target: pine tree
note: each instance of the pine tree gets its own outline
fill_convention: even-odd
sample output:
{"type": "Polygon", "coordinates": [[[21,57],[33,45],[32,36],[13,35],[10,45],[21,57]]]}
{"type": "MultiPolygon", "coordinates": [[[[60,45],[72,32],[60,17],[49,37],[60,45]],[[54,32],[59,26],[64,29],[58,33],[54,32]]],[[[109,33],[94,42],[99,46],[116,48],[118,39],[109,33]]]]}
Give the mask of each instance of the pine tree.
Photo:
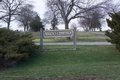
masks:
{"type": "Polygon", "coordinates": [[[116,13],[112,14],[114,13],[109,13],[109,16],[113,19],[111,20],[107,19],[108,26],[111,28],[111,32],[110,30],[106,31],[106,36],[107,36],[111,39],[107,39],[107,41],[115,45],[118,51],[120,51],[120,15],[119,15],[116,13]]]}
{"type": "Polygon", "coordinates": [[[39,16],[37,14],[34,19],[30,24],[30,27],[32,31],[37,31],[35,32],[39,31],[41,30],[39,29],[44,27],[39,16]]]}

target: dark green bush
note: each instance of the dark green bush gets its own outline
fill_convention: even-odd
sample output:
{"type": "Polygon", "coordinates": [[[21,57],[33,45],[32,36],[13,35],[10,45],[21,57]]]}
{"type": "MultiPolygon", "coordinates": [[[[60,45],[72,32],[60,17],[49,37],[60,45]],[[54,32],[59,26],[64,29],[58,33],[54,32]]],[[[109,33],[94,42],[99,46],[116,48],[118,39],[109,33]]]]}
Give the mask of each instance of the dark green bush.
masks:
{"type": "Polygon", "coordinates": [[[4,29],[0,29],[0,67],[7,67],[12,66],[22,61],[24,61],[28,59],[39,47],[35,45],[32,38],[32,34],[21,34],[17,32],[15,32],[11,30],[4,29]]]}
{"type": "Polygon", "coordinates": [[[120,51],[120,15],[116,13],[109,13],[109,16],[113,19],[111,20],[107,19],[108,26],[112,29],[107,31],[106,32],[106,36],[107,36],[111,39],[107,39],[107,41],[115,45],[117,50],[120,51]]]}

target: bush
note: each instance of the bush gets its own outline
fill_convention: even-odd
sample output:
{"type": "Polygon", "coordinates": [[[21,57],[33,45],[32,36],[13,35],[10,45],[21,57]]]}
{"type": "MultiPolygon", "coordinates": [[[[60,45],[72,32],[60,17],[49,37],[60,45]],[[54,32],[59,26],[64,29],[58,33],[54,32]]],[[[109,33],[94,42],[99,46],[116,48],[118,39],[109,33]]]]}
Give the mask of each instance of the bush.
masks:
{"type": "Polygon", "coordinates": [[[114,13],[109,13],[109,14],[112,19],[112,20],[107,19],[108,26],[111,28],[111,31],[107,30],[109,31],[106,31],[106,35],[111,39],[107,39],[107,41],[115,45],[118,51],[120,51],[120,15],[119,15],[116,13],[112,14],[114,13]]]}
{"type": "Polygon", "coordinates": [[[22,61],[24,61],[28,59],[39,47],[35,45],[32,38],[32,34],[21,34],[17,32],[15,32],[11,30],[4,29],[0,29],[0,66],[3,67],[7,67],[12,66],[22,61]]]}

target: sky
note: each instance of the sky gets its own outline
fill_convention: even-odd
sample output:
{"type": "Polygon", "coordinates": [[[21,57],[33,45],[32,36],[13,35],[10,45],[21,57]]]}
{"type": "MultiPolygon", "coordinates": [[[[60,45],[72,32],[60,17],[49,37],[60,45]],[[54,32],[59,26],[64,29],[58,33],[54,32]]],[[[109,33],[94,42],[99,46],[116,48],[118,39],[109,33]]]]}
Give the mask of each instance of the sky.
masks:
{"type": "MultiPolygon", "coordinates": [[[[46,8],[45,4],[45,0],[32,0],[33,2],[32,3],[34,6],[34,11],[36,11],[39,15],[41,19],[43,19],[46,8]]],[[[10,29],[15,30],[23,30],[23,27],[18,27],[18,22],[14,21],[15,22],[11,22],[11,24],[10,29]]],[[[106,26],[108,25],[106,24],[104,25],[102,26],[104,26],[103,29],[104,30],[110,29],[106,26]]],[[[64,25],[58,25],[58,28],[63,29],[64,27],[64,25]]],[[[2,25],[2,26],[6,26],[8,24],[5,23],[3,24],[2,25]]],[[[74,22],[72,23],[76,23],[76,24],[78,23],[74,22]]]]}
{"type": "Polygon", "coordinates": [[[34,10],[38,12],[40,17],[43,18],[44,16],[43,15],[46,9],[44,8],[46,8],[45,3],[45,1],[43,0],[34,0],[33,5],[35,6],[34,10]]]}

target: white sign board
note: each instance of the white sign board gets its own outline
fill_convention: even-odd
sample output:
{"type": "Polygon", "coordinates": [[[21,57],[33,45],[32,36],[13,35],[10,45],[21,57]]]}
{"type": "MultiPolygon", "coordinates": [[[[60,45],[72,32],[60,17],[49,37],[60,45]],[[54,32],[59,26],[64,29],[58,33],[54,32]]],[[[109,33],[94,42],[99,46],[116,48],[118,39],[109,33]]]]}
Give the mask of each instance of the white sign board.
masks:
{"type": "Polygon", "coordinates": [[[46,37],[72,37],[74,33],[73,34],[73,30],[66,29],[64,30],[45,30],[43,34],[45,38],[46,37]]]}

